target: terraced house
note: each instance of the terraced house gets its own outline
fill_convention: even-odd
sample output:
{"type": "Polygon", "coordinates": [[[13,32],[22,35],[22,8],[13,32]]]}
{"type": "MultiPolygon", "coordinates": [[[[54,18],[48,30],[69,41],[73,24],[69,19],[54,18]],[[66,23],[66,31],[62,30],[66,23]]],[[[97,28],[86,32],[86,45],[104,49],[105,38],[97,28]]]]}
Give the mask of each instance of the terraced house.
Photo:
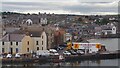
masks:
{"type": "Polygon", "coordinates": [[[38,50],[46,50],[47,48],[47,35],[45,31],[40,31],[42,32],[38,31],[17,31],[19,32],[15,32],[8,34],[6,34],[3,38],[1,42],[2,49],[2,53],[13,53],[11,54],[18,53],[24,54],[36,52],[38,50]]]}

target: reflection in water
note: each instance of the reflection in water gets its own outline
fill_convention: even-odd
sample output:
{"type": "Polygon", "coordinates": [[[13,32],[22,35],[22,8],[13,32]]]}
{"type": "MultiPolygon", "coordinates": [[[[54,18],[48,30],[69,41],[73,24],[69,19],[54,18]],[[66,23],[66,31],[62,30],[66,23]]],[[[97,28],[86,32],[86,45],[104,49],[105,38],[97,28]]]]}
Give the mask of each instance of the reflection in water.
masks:
{"type": "Polygon", "coordinates": [[[42,66],[48,66],[52,68],[55,67],[59,67],[72,66],[70,67],[79,66],[118,66],[118,59],[113,59],[109,60],[104,60],[90,61],[82,61],[68,62],[54,63],[42,63],[44,64],[40,63],[28,63],[30,64],[24,63],[19,64],[21,63],[17,64],[13,63],[15,64],[3,64],[3,67],[10,67],[14,66],[14,68],[16,67],[16,68],[20,66],[21,67],[33,67],[38,68],[42,66]]]}

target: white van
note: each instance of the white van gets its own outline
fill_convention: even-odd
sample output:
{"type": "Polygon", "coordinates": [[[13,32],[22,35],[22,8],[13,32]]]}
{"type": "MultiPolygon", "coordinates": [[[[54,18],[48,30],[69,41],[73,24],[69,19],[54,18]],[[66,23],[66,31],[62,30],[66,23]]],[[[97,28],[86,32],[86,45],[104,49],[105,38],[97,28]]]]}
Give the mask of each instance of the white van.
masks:
{"type": "Polygon", "coordinates": [[[48,50],[40,50],[36,52],[36,55],[41,56],[49,56],[50,54],[48,50]]]}
{"type": "Polygon", "coordinates": [[[6,58],[7,57],[8,58],[12,58],[12,55],[11,54],[7,54],[6,58]]]}
{"type": "Polygon", "coordinates": [[[20,54],[18,53],[16,53],[15,56],[15,58],[20,58],[20,54]]]}

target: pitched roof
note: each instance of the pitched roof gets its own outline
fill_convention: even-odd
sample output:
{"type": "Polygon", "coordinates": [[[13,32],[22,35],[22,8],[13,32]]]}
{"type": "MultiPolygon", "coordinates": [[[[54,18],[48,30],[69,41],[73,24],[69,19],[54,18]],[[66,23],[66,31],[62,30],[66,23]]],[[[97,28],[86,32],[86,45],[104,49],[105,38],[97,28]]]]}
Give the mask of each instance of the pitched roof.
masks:
{"type": "Polygon", "coordinates": [[[39,30],[35,31],[31,30],[16,30],[18,31],[14,31],[13,34],[24,34],[28,35],[32,37],[40,37],[43,31],[39,30]]]}
{"type": "Polygon", "coordinates": [[[34,37],[40,37],[42,33],[42,31],[28,31],[29,35],[29,36],[34,37]]]}
{"type": "Polygon", "coordinates": [[[25,35],[26,34],[7,34],[3,37],[2,41],[8,42],[9,41],[21,42],[21,41],[25,35]]]}

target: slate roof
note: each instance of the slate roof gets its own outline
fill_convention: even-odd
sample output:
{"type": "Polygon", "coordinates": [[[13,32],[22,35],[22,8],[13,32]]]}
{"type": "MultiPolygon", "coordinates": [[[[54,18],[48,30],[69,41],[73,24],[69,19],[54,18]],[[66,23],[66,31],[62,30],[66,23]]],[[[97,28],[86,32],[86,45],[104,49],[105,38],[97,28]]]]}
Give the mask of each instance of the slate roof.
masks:
{"type": "Polygon", "coordinates": [[[29,36],[34,37],[40,37],[42,33],[42,31],[29,31],[28,34],[29,32],[29,36]]]}
{"type": "Polygon", "coordinates": [[[26,34],[7,34],[3,37],[2,41],[8,42],[9,41],[21,42],[21,41],[25,35],[26,34]]]}
{"type": "MultiPolygon", "coordinates": [[[[3,37],[2,41],[7,41],[5,42],[11,41],[20,42],[26,34],[26,32],[22,31],[24,32],[20,31],[15,31],[17,32],[7,34],[3,37]]],[[[28,35],[32,37],[41,37],[42,32],[38,31],[28,31],[28,35]]]]}
{"type": "Polygon", "coordinates": [[[24,34],[28,35],[32,37],[40,37],[43,31],[39,30],[35,31],[29,30],[24,31],[26,30],[16,30],[18,31],[14,31],[13,34],[24,34]]]}

